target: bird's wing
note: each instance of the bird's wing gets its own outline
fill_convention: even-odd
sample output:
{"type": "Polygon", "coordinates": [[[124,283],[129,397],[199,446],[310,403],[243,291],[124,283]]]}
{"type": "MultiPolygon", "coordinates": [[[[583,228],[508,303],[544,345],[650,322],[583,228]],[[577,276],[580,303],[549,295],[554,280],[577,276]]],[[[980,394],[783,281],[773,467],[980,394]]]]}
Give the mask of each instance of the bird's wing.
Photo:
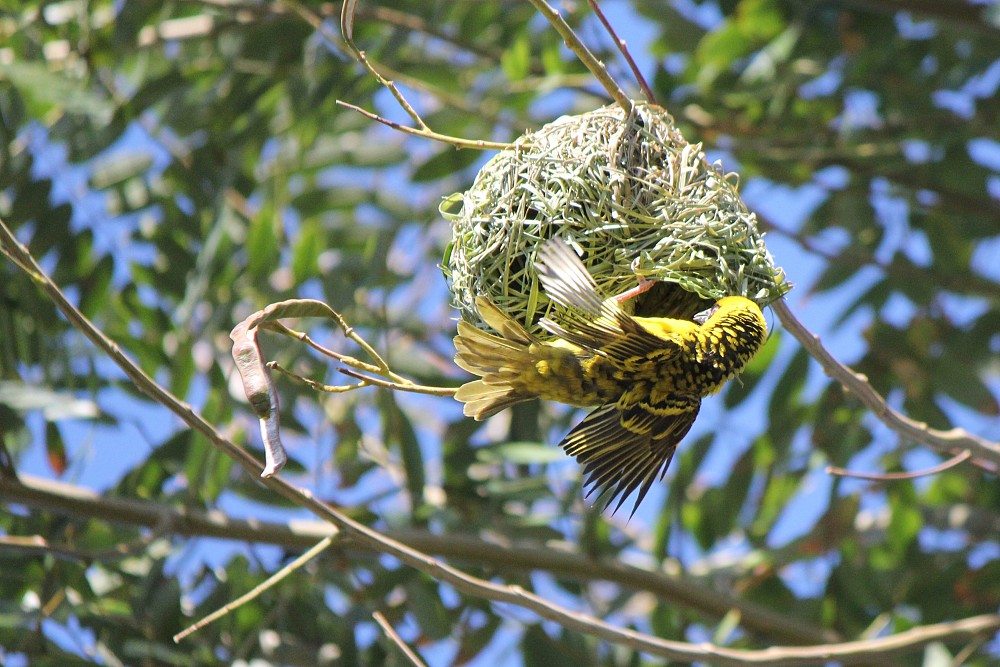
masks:
{"type": "Polygon", "coordinates": [[[565,314],[566,327],[547,318],[540,320],[539,325],[568,342],[617,359],[623,359],[655,353],[662,355],[664,348],[677,347],[675,343],[655,335],[620,308],[613,299],[602,300],[595,282],[571,247],[560,239],[555,238],[547,240],[538,251],[535,268],[546,294],[552,299],[571,311],[565,314]]]}
{"type": "Polygon", "coordinates": [[[536,271],[548,296],[557,302],[569,308],[575,308],[595,317],[601,315],[603,304],[596,283],[572,248],[564,241],[558,238],[553,238],[548,240],[539,248],[535,263],[536,271]]]}
{"type": "Polygon", "coordinates": [[[604,405],[591,413],[567,435],[560,445],[584,467],[585,485],[590,487],[588,497],[598,488],[602,489],[601,496],[606,495],[605,508],[618,498],[614,511],[618,510],[628,496],[638,489],[638,494],[632,513],[633,515],[657,477],[662,479],[679,443],[692,426],[700,407],[700,400],[693,397],[688,400],[678,399],[668,408],[640,402],[622,408],[618,403],[604,405]],[[686,402],[687,408],[679,407],[686,402]]]}

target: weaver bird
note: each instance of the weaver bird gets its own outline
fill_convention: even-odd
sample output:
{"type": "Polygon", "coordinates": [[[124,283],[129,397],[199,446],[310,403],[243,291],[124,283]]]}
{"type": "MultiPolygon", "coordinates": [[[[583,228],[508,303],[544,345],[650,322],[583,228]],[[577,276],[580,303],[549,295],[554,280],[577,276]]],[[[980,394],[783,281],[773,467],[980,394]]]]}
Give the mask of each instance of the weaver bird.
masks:
{"type": "Polygon", "coordinates": [[[569,310],[559,324],[545,317],[538,324],[557,338],[544,343],[482,296],[475,301],[480,317],[500,335],[489,334],[461,320],[458,324],[455,361],[460,367],[482,378],[461,385],[454,398],[465,403],[464,414],[481,421],[515,404],[538,397],[580,407],[600,406],[569,432],[559,445],[583,466],[589,497],[598,487],[609,493],[605,508],[618,498],[614,511],[638,488],[633,515],[658,475],[661,480],[679,443],[689,430],[698,414],[702,398],[719,391],[725,382],[741,372],[765,341],[766,324],[760,308],[750,299],[729,295],[691,321],[667,318],[630,316],[621,309],[618,296],[602,301],[595,282],[571,247],[559,239],[550,239],[539,249],[534,267],[549,298],[569,310]]]}

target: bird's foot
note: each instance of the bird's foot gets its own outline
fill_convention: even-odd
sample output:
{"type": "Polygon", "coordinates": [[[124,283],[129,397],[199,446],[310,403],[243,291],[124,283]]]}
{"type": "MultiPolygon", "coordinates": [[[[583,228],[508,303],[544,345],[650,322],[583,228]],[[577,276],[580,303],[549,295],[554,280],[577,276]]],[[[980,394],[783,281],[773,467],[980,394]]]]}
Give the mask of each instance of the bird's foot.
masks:
{"type": "Polygon", "coordinates": [[[630,289],[614,297],[613,298],[619,305],[642,294],[650,290],[657,281],[648,279],[638,274],[639,257],[637,257],[631,264],[631,268],[636,277],[637,281],[636,287],[630,289]]]}

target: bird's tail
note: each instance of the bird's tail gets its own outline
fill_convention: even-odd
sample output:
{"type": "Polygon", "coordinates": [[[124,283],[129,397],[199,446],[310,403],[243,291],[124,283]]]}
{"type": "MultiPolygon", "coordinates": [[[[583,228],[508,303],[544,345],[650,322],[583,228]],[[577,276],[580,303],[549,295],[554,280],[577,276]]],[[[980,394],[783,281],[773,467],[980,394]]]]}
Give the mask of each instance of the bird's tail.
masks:
{"type": "Polygon", "coordinates": [[[476,303],[478,312],[485,322],[498,332],[499,336],[485,332],[464,321],[458,322],[458,334],[454,340],[456,348],[455,362],[463,369],[482,378],[460,386],[454,397],[464,403],[463,413],[481,421],[517,403],[535,398],[538,394],[527,389],[524,376],[533,372],[535,361],[530,350],[531,345],[538,343],[538,339],[484,298],[480,297],[476,303]]]}

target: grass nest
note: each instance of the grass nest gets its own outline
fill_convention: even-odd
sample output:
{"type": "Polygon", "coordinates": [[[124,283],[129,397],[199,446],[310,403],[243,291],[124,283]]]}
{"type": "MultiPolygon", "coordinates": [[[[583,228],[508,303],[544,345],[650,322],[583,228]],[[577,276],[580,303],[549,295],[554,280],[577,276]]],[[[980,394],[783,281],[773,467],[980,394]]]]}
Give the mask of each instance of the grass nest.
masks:
{"type": "Polygon", "coordinates": [[[535,324],[543,316],[559,318],[558,307],[547,299],[533,269],[535,251],[545,240],[558,235],[575,247],[606,298],[635,286],[637,274],[661,283],[626,304],[636,315],[688,318],[725,295],[742,295],[764,307],[792,288],[764,245],[754,214],[748,210],[737,193],[738,178],[707,162],[700,144],[686,143],[667,112],[658,106],[636,102],[630,115],[616,104],[580,115],[563,117],[518,139],[512,147],[497,154],[480,171],[469,190],[446,199],[441,213],[453,223],[453,238],[443,264],[457,308],[466,320],[484,327],[475,307],[475,297],[482,295],[543,339],[551,337],[535,324]]]}

